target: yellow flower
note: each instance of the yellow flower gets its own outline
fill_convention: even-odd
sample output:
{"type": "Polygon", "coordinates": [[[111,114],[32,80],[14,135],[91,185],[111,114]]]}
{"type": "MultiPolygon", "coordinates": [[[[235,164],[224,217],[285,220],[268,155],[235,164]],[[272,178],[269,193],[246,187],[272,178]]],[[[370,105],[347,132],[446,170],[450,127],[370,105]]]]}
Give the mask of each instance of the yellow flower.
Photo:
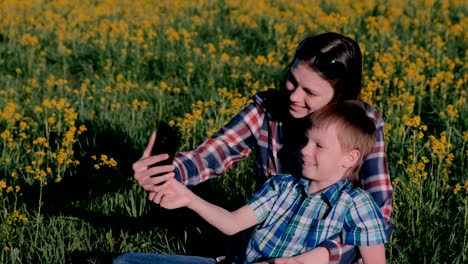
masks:
{"type": "Polygon", "coordinates": [[[47,142],[47,139],[44,137],[40,137],[36,138],[33,142],[33,145],[39,145],[43,144],[47,142]]]}
{"type": "Polygon", "coordinates": [[[453,190],[454,194],[457,194],[461,189],[462,188],[460,184],[458,183],[457,183],[454,188],[453,190]]]}
{"type": "Polygon", "coordinates": [[[267,59],[263,56],[262,55],[258,56],[255,60],[256,63],[261,65],[267,63],[267,59]]]}
{"type": "Polygon", "coordinates": [[[134,110],[138,110],[139,105],[139,101],[136,99],[134,99],[131,104],[131,105],[134,110]]]}
{"type": "Polygon", "coordinates": [[[446,111],[451,120],[454,120],[458,118],[459,116],[458,110],[454,108],[455,107],[451,104],[449,104],[446,109],[446,111]]]}
{"type": "Polygon", "coordinates": [[[83,132],[87,131],[87,129],[85,125],[80,125],[79,130],[79,132],[83,132]]]}
{"type": "Polygon", "coordinates": [[[34,107],[34,111],[39,113],[43,111],[43,110],[41,106],[37,106],[37,105],[34,107]]]}
{"type": "Polygon", "coordinates": [[[53,109],[51,108],[55,107],[56,103],[56,100],[54,99],[50,100],[48,99],[44,99],[42,105],[47,108],[49,109],[53,109]]]}
{"type": "Polygon", "coordinates": [[[123,74],[119,73],[116,77],[116,81],[119,82],[123,80],[124,78],[123,74]]]}
{"type": "Polygon", "coordinates": [[[229,62],[230,56],[226,53],[222,53],[221,56],[221,61],[227,62],[228,60],[229,62]]]}
{"type": "Polygon", "coordinates": [[[37,37],[32,35],[28,33],[23,35],[22,36],[20,42],[21,45],[26,46],[34,46],[38,44],[39,42],[38,38],[37,37]]]}
{"type": "Polygon", "coordinates": [[[0,137],[6,140],[8,140],[11,136],[11,132],[8,130],[3,131],[0,135],[0,137]]]}
{"type": "Polygon", "coordinates": [[[3,180],[1,181],[0,182],[0,191],[5,188],[7,187],[7,185],[5,181],[3,180]]]}
{"type": "Polygon", "coordinates": [[[419,116],[414,116],[416,117],[410,118],[407,114],[403,115],[402,119],[405,125],[409,127],[417,127],[421,124],[420,123],[421,120],[419,116]]]}
{"type": "Polygon", "coordinates": [[[50,116],[47,120],[48,123],[52,125],[56,123],[56,121],[55,116],[50,116]]]}
{"type": "Polygon", "coordinates": [[[159,87],[163,90],[168,90],[169,86],[166,82],[162,81],[159,83],[159,87]]]}

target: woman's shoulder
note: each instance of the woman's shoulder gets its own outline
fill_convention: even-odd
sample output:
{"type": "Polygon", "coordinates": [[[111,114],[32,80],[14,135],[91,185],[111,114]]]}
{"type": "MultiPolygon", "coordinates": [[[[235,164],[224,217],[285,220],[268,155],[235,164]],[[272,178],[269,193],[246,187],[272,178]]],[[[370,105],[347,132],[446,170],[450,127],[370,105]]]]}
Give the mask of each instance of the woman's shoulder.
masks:
{"type": "Polygon", "coordinates": [[[374,122],[376,125],[376,127],[379,127],[384,126],[384,121],[381,115],[378,110],[368,103],[361,100],[359,100],[366,112],[367,116],[371,118],[374,122]]]}
{"type": "Polygon", "coordinates": [[[256,105],[268,114],[271,119],[278,120],[282,120],[287,117],[288,112],[287,107],[288,103],[287,99],[288,99],[287,95],[284,91],[276,89],[268,89],[270,90],[262,91],[257,93],[253,96],[253,100],[256,105]]]}

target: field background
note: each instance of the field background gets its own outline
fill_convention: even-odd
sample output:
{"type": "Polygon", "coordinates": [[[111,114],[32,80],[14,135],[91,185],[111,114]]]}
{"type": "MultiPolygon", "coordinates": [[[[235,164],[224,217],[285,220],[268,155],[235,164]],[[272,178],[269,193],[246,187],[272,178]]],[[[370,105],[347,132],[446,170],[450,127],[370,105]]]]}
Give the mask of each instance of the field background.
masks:
{"type": "MultiPolygon", "coordinates": [[[[387,249],[389,263],[468,263],[468,132],[467,73],[468,5],[466,1],[406,0],[327,1],[305,0],[236,1],[232,0],[162,0],[158,1],[66,0],[0,0],[0,263],[110,263],[111,257],[122,252],[135,251],[193,254],[218,254],[237,237],[226,238],[187,210],[165,211],[147,201],[146,195],[133,180],[132,163],[139,159],[157,119],[172,120],[183,133],[183,149],[191,149],[214,132],[251,100],[251,95],[258,91],[279,87],[284,70],[300,40],[305,36],[335,30],[359,41],[364,55],[364,86],[361,98],[380,110],[386,122],[386,138],[389,167],[395,191],[392,240],[387,249]]],[[[231,209],[241,206],[254,191],[253,162],[251,158],[237,165],[224,177],[197,186],[194,190],[207,199],[231,209]]]]}

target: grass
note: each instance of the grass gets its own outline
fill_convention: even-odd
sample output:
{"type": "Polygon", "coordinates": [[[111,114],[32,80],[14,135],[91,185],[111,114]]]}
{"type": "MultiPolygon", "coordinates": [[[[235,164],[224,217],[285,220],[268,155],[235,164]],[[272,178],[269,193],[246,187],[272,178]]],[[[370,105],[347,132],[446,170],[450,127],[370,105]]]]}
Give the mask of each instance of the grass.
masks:
{"type": "MultiPolygon", "coordinates": [[[[78,5],[71,1],[17,1],[3,0],[0,12],[0,209],[0,263],[109,263],[113,256],[124,252],[135,251],[210,255],[220,253],[239,236],[225,237],[188,210],[164,211],[149,201],[133,179],[132,163],[139,159],[154,126],[154,120],[162,119],[175,121],[183,134],[182,149],[192,149],[223,125],[248,103],[255,92],[280,87],[283,71],[302,37],[326,31],[336,31],[351,36],[359,42],[364,55],[364,86],[361,97],[379,110],[386,122],[386,139],[389,168],[395,193],[392,240],[387,249],[388,263],[466,263],[468,259],[468,148],[468,133],[466,16],[468,8],[463,1],[307,1],[272,0],[241,4],[231,1],[139,1],[138,5],[131,1],[83,1],[78,5]]],[[[230,209],[243,205],[255,189],[254,160],[252,156],[236,165],[223,177],[200,184],[193,190],[208,200],[230,209]]]]}

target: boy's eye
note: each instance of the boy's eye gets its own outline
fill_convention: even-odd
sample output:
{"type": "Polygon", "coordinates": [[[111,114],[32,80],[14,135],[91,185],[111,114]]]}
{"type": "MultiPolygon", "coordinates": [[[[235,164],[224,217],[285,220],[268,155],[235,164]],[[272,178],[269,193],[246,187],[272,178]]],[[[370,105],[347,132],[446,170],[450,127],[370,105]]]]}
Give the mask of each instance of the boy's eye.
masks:
{"type": "Polygon", "coordinates": [[[320,144],[316,144],[316,147],[319,149],[324,147],[320,144]]]}

